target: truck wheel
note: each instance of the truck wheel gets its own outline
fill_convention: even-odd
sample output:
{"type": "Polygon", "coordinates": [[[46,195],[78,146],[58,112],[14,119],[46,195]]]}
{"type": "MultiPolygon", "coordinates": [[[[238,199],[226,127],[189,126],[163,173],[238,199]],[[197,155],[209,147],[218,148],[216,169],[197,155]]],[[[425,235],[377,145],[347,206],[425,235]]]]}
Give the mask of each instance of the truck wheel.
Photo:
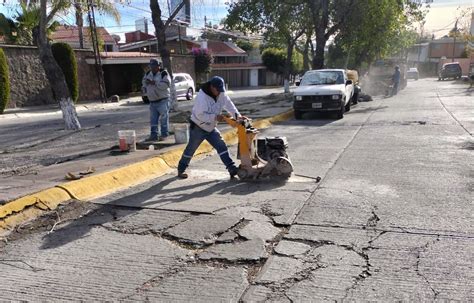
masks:
{"type": "Polygon", "coordinates": [[[304,114],[300,111],[294,110],[294,116],[296,120],[301,120],[303,115],[304,114]]]}
{"type": "Polygon", "coordinates": [[[358,93],[353,96],[353,101],[352,99],[353,104],[358,104],[358,97],[359,99],[358,93]]]}
{"type": "Polygon", "coordinates": [[[341,105],[341,109],[339,110],[337,115],[337,119],[343,119],[345,110],[345,106],[343,105],[341,105]]]}
{"type": "Polygon", "coordinates": [[[187,101],[192,100],[193,96],[194,93],[193,88],[188,88],[188,90],[186,94],[186,99],[189,100],[187,101]]]}
{"type": "Polygon", "coordinates": [[[349,112],[351,108],[351,104],[352,102],[350,99],[345,106],[345,111],[348,112],[349,112]]]}

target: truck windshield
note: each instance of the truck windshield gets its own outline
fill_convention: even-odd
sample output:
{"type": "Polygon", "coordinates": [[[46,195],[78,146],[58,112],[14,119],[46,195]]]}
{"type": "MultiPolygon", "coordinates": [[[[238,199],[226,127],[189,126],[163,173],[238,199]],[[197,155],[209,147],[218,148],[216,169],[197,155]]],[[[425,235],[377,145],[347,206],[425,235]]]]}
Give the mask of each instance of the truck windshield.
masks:
{"type": "Polygon", "coordinates": [[[336,84],[344,84],[344,77],[343,72],[339,71],[315,71],[311,72],[307,72],[303,77],[301,83],[302,86],[309,85],[313,85],[336,84]]]}

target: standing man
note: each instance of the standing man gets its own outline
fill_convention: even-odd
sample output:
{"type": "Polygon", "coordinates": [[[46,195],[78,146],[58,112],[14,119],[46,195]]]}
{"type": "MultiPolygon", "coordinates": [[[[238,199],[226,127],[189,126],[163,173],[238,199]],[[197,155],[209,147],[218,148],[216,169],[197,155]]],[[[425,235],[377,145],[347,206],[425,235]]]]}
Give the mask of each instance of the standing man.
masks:
{"type": "Polygon", "coordinates": [[[232,101],[225,93],[225,87],[224,80],[220,77],[215,76],[207,82],[203,84],[195,99],[190,122],[190,138],[188,143],[179,162],[178,169],[178,177],[184,179],[188,177],[186,170],[195,152],[202,142],[206,140],[215,148],[231,177],[232,178],[237,175],[238,169],[234,162],[231,158],[227,147],[221,136],[220,132],[216,127],[218,122],[224,122],[224,116],[221,111],[224,109],[234,117],[240,117],[240,114],[232,101]]]}
{"type": "Polygon", "coordinates": [[[395,71],[393,75],[392,76],[392,81],[393,87],[392,92],[392,96],[395,95],[397,95],[399,89],[401,77],[400,68],[397,64],[397,66],[395,66],[395,71]]]}
{"type": "Polygon", "coordinates": [[[169,122],[170,84],[171,80],[167,71],[162,68],[162,64],[156,59],[151,59],[149,65],[150,71],[146,73],[142,81],[143,89],[147,96],[150,102],[149,106],[150,112],[150,123],[151,127],[150,136],[146,141],[164,141],[169,134],[169,122]],[[160,120],[160,129],[161,135],[158,137],[158,123],[160,120]]]}

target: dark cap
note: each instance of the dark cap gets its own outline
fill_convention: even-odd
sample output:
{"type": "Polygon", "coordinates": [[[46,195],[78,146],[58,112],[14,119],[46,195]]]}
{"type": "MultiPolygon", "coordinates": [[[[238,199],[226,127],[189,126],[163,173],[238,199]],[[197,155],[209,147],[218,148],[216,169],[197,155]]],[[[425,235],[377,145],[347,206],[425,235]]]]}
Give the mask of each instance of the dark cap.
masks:
{"type": "Polygon", "coordinates": [[[222,78],[218,76],[215,76],[209,80],[210,84],[214,87],[220,92],[225,92],[225,84],[223,78],[222,78]]]}
{"type": "Polygon", "coordinates": [[[156,59],[150,59],[149,65],[152,66],[161,66],[161,63],[156,59]]]}

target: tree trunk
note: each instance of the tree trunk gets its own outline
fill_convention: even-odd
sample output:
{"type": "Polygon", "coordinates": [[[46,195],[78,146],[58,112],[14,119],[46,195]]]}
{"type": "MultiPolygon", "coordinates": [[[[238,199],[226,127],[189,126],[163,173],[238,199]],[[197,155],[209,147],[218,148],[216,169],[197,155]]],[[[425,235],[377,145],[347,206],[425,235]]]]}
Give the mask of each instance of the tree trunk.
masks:
{"type": "Polygon", "coordinates": [[[284,90],[285,94],[290,92],[289,87],[289,81],[291,69],[292,59],[294,44],[291,38],[287,40],[287,56],[285,64],[284,79],[284,90]]]}
{"type": "Polygon", "coordinates": [[[310,56],[309,56],[311,40],[311,36],[308,36],[304,47],[303,54],[303,71],[305,72],[309,70],[310,70],[310,56]]]}
{"type": "Polygon", "coordinates": [[[77,130],[81,128],[77,115],[75,107],[65,80],[64,74],[54,58],[51,49],[46,33],[46,4],[47,0],[41,0],[40,19],[39,27],[34,32],[37,37],[37,47],[38,45],[40,59],[53,93],[54,98],[59,104],[62,112],[66,130],[77,130]]]}
{"type": "MultiPolygon", "coordinates": [[[[319,7],[320,9],[318,13],[314,12],[313,21],[315,29],[316,39],[316,50],[315,55],[313,59],[313,69],[319,69],[324,68],[324,52],[327,40],[326,33],[329,23],[329,0],[320,0],[319,6],[313,3],[313,7],[319,7]]],[[[315,0],[311,2],[314,3],[315,0]]]]}
{"type": "Polygon", "coordinates": [[[75,10],[76,24],[78,28],[79,44],[80,49],[83,49],[84,47],[83,27],[83,13],[81,3],[77,0],[76,0],[75,4],[74,2],[75,10]]]}

